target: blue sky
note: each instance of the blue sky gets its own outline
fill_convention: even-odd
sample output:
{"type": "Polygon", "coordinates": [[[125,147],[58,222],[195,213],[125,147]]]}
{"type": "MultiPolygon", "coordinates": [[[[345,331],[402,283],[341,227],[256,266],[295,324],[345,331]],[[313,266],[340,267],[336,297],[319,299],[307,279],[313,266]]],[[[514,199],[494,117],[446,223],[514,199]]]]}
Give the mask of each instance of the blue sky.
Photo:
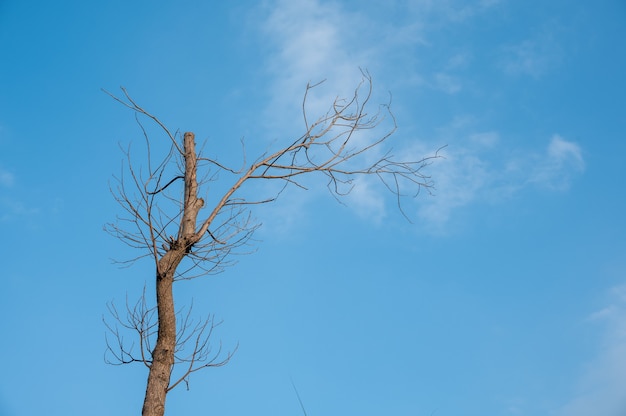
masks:
{"type": "Polygon", "coordinates": [[[111,367],[103,362],[106,304],[136,298],[154,273],[148,261],[122,270],[109,259],[134,257],[131,250],[101,230],[120,212],[107,189],[112,175],[119,172],[122,156],[118,146],[143,140],[131,113],[101,92],[125,86],[136,100],[174,130],[194,131],[207,152],[226,160],[240,161],[239,140],[245,138],[249,153],[291,141],[302,133],[301,103],[306,83],[327,79],[311,98],[311,112],[323,112],[336,95],[349,94],[360,80],[359,67],[368,69],[374,80],[374,102],[386,102],[391,92],[399,129],[390,142],[396,154],[424,157],[445,144],[444,158],[428,167],[437,189],[403,205],[412,224],[398,212],[394,198],[374,182],[362,180],[341,206],[327,193],[324,182],[310,181],[310,190],[289,189],[276,204],[255,209],[254,216],[264,224],[256,235],[256,251],[222,274],[179,284],[175,292],[182,305],[193,297],[195,311],[224,320],[214,337],[226,347],[240,346],[230,365],[193,374],[189,392],[181,386],[168,395],[168,414],[302,415],[291,381],[295,383],[309,415],[620,416],[626,414],[626,169],[626,46],[626,4],[622,1],[437,1],[417,0],[374,2],[303,0],[248,2],[151,1],[55,2],[6,0],[0,3],[0,216],[3,288],[0,292],[3,374],[0,384],[0,415],[132,415],[140,412],[147,373],[142,366],[111,367]]]}

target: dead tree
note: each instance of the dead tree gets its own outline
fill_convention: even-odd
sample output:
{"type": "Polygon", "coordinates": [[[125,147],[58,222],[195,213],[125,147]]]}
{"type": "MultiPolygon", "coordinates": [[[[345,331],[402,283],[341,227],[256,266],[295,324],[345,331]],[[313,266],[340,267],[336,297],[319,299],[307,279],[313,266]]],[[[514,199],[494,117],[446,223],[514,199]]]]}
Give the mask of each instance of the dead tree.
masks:
{"type": "Polygon", "coordinates": [[[249,209],[256,204],[263,204],[275,201],[285,187],[291,185],[304,187],[302,178],[316,174],[325,176],[330,193],[338,198],[350,192],[354,179],[360,176],[376,176],[396,196],[399,208],[402,195],[416,196],[422,188],[429,189],[434,185],[423,170],[438,154],[412,161],[397,160],[390,152],[380,152],[397,127],[388,105],[382,105],[372,114],[366,113],[372,92],[372,82],[368,73],[364,72],[362,81],[349,99],[335,99],[326,113],[312,123],[307,116],[307,96],[317,85],[307,85],[303,101],[304,133],[278,150],[266,152],[248,164],[244,155],[243,167],[235,170],[215,158],[206,157],[196,149],[194,133],[174,134],[156,117],[137,104],[123,88],[121,98],[110,95],[135,113],[146,142],[146,160],[141,168],[132,163],[130,149],[125,152],[127,162],[111,191],[125,213],[106,229],[129,245],[142,251],[132,262],[142,257],[149,257],[155,264],[156,307],[149,307],[145,294],[134,306],[127,303],[125,317],[112,304],[109,309],[117,324],[106,324],[116,342],[107,341],[108,360],[117,364],[142,362],[149,370],[142,415],[147,416],[164,415],[166,394],[182,382],[187,383],[190,374],[202,368],[225,365],[232,356],[232,351],[221,357],[221,345],[214,352],[209,341],[213,330],[218,324],[210,317],[205,321],[191,322],[191,308],[176,312],[172,287],[176,281],[219,272],[232,262],[232,255],[241,247],[247,244],[258,225],[251,220],[249,209]],[[170,142],[170,151],[156,163],[152,160],[151,140],[142,120],[147,119],[170,142]],[[268,197],[249,196],[250,186],[259,181],[271,181],[281,185],[268,197]],[[217,179],[218,173],[232,178],[232,182],[218,195],[208,195],[208,183],[217,179]],[[119,331],[120,326],[135,333],[137,342],[128,346],[119,331]],[[391,127],[380,134],[377,129],[384,119],[391,127]]]}

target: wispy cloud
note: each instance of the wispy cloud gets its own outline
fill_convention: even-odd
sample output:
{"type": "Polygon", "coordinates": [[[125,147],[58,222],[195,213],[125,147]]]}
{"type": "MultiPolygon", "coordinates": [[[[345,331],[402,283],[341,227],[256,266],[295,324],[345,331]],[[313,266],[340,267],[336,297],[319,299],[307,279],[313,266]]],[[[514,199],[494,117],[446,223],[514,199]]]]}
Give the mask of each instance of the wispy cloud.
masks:
{"type": "Polygon", "coordinates": [[[567,141],[557,134],[554,134],[551,139],[545,154],[541,155],[532,171],[529,182],[538,184],[543,187],[560,190],[565,190],[569,188],[571,182],[572,176],[585,170],[585,164],[580,146],[573,142],[567,141]]]}
{"type": "Polygon", "coordinates": [[[358,41],[352,29],[361,26],[359,15],[342,10],[340,4],[323,2],[316,0],[277,0],[273,5],[272,10],[263,26],[264,33],[271,43],[273,52],[267,59],[267,70],[273,82],[269,87],[273,94],[270,106],[272,113],[280,115],[282,124],[287,120],[302,120],[300,106],[307,83],[314,84],[323,80],[327,81],[309,98],[307,108],[313,115],[322,116],[336,96],[350,96],[360,77],[359,67],[368,67],[368,47],[358,41]]]}
{"type": "Polygon", "coordinates": [[[267,17],[261,25],[261,33],[268,42],[268,51],[265,69],[271,80],[268,88],[273,94],[268,107],[274,115],[280,115],[284,119],[301,121],[300,106],[306,84],[326,80],[324,84],[309,101],[309,110],[313,113],[325,112],[335,97],[351,95],[360,78],[359,68],[368,69],[373,75],[378,88],[374,92],[382,102],[386,100],[386,88],[395,89],[404,88],[408,85],[424,85],[447,94],[455,94],[463,88],[459,71],[467,68],[472,58],[469,51],[453,51],[438,68],[430,68],[421,73],[416,68],[415,62],[420,59],[415,52],[415,47],[428,44],[428,30],[434,28],[430,23],[433,19],[449,24],[456,24],[479,14],[493,7],[498,0],[478,1],[469,5],[459,1],[445,1],[441,2],[423,1],[396,2],[383,9],[374,7],[350,8],[343,3],[320,0],[275,0],[268,3],[267,17]],[[376,13],[391,13],[388,20],[376,13]]]}
{"type": "Polygon", "coordinates": [[[347,195],[347,200],[348,204],[355,209],[357,215],[379,225],[386,215],[386,208],[385,199],[381,195],[380,185],[375,178],[367,177],[359,177],[354,184],[354,188],[351,193],[347,195]]]}
{"type": "Polygon", "coordinates": [[[443,159],[436,163],[436,189],[434,197],[425,199],[419,202],[418,216],[434,230],[443,228],[455,210],[467,205],[482,197],[487,190],[494,184],[496,174],[495,169],[489,162],[486,154],[499,139],[498,133],[491,131],[471,134],[463,145],[456,143],[443,150],[443,159]]]}
{"type": "Polygon", "coordinates": [[[443,153],[445,159],[437,163],[435,171],[437,179],[435,197],[420,201],[418,216],[435,229],[443,228],[456,210],[474,203],[487,202],[491,203],[507,198],[525,188],[532,186],[561,191],[568,189],[574,176],[584,171],[585,165],[580,146],[556,134],[549,139],[543,152],[534,152],[527,149],[508,149],[502,145],[500,134],[495,131],[468,133],[461,133],[472,120],[456,119],[443,135],[457,137],[443,153]]]}
{"type": "Polygon", "coordinates": [[[558,65],[562,58],[563,54],[561,48],[550,29],[544,29],[531,37],[516,44],[509,45],[502,48],[500,63],[500,67],[507,73],[513,75],[527,75],[534,78],[538,78],[558,65]]]}
{"type": "MultiPolygon", "coordinates": [[[[362,79],[361,69],[370,70],[379,66],[379,62],[386,60],[389,50],[386,46],[420,40],[412,38],[412,30],[388,31],[372,24],[364,14],[344,9],[340,3],[315,0],[278,0],[272,3],[271,11],[262,27],[263,34],[269,40],[271,53],[267,58],[267,70],[270,81],[268,88],[272,93],[265,120],[268,129],[278,129],[283,132],[290,131],[296,137],[303,132],[304,125],[301,105],[306,85],[326,80],[307,95],[306,111],[309,122],[318,118],[327,112],[337,97],[351,98],[362,79]],[[383,40],[368,35],[367,27],[377,27],[380,33],[384,33],[383,40]]],[[[385,207],[380,188],[367,178],[356,181],[347,201],[359,216],[367,216],[370,220],[383,218],[385,207]]],[[[388,92],[375,89],[369,112],[375,112],[377,104],[389,102],[388,92]]],[[[354,140],[371,140],[371,135],[356,134],[354,140]]],[[[387,133],[388,126],[383,125],[378,133],[368,132],[382,136],[387,133]]]]}
{"type": "Polygon", "coordinates": [[[612,288],[610,296],[611,299],[607,306],[589,316],[588,323],[604,325],[604,337],[599,351],[583,371],[576,387],[576,395],[560,409],[558,416],[585,416],[592,415],[621,416],[626,414],[626,392],[623,388],[626,384],[626,284],[612,288]]]}
{"type": "MultiPolygon", "coordinates": [[[[457,24],[485,13],[499,4],[498,0],[486,0],[469,3],[452,0],[438,2],[422,0],[393,3],[392,7],[403,16],[401,23],[391,23],[372,15],[345,7],[344,3],[319,0],[277,0],[269,2],[267,17],[262,24],[262,34],[268,42],[269,52],[265,69],[269,78],[267,87],[271,94],[264,120],[268,131],[277,131],[297,137],[304,127],[301,105],[306,83],[328,80],[308,96],[308,117],[316,118],[323,114],[337,96],[349,96],[360,79],[359,67],[379,70],[385,77],[374,77],[375,83],[390,86],[392,90],[418,86],[427,87],[432,93],[459,94],[464,92],[463,71],[471,66],[473,58],[471,51],[456,50],[442,60],[440,65],[425,67],[412,65],[414,56],[406,51],[429,43],[429,30],[437,30],[443,25],[457,24]]],[[[483,201],[495,201],[530,186],[553,190],[567,190],[574,176],[583,172],[585,167],[582,150],[578,145],[558,135],[547,138],[545,149],[513,149],[506,144],[506,133],[477,127],[472,121],[459,117],[450,125],[439,129],[445,133],[433,140],[417,141],[412,137],[394,137],[394,148],[419,159],[430,154],[443,143],[449,143],[444,158],[433,165],[432,172],[437,188],[434,198],[420,197],[413,211],[426,223],[439,227],[445,225],[456,211],[473,203],[483,201]]],[[[504,48],[501,64],[504,71],[539,76],[552,66],[558,46],[547,30],[535,37],[504,48]]],[[[359,215],[380,218],[385,216],[385,201],[390,201],[377,186],[368,180],[357,181],[349,202],[359,215]]],[[[384,102],[387,97],[375,96],[373,102],[384,102]]]]}

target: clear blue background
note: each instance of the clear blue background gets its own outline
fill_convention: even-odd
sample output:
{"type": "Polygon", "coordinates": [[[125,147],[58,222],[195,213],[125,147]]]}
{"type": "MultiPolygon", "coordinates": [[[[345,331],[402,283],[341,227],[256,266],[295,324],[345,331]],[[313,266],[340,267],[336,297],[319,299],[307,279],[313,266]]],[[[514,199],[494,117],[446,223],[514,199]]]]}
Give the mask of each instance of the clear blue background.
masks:
{"type": "Polygon", "coordinates": [[[396,155],[425,156],[446,143],[445,157],[428,168],[438,188],[404,204],[410,223],[398,212],[394,198],[372,182],[361,182],[342,206],[326,193],[324,181],[310,181],[311,191],[291,190],[274,204],[253,211],[262,224],[255,252],[221,275],[179,284],[175,289],[181,305],[193,297],[197,315],[212,313],[224,322],[214,336],[227,348],[240,347],[229,365],[193,374],[189,392],[181,385],[167,397],[168,414],[302,415],[291,381],[295,383],[309,415],[483,415],[626,416],[626,136],[626,4],[622,1],[400,1],[372,2],[308,0],[214,2],[186,1],[2,1],[0,5],[0,254],[2,261],[0,415],[131,415],[140,413],[147,372],[143,366],[111,367],[103,362],[106,302],[137,298],[154,273],[149,261],[121,270],[109,258],[133,258],[133,252],[101,230],[120,212],[108,191],[109,179],[120,170],[122,154],[117,146],[143,143],[132,113],[101,92],[125,86],[135,99],[174,130],[194,131],[208,153],[237,164],[240,138],[244,137],[251,153],[289,142],[302,133],[300,106],[306,83],[327,80],[312,99],[311,111],[319,116],[336,94],[349,94],[360,79],[359,67],[369,69],[374,81],[374,102],[386,102],[391,92],[399,129],[390,142],[396,155]]]}

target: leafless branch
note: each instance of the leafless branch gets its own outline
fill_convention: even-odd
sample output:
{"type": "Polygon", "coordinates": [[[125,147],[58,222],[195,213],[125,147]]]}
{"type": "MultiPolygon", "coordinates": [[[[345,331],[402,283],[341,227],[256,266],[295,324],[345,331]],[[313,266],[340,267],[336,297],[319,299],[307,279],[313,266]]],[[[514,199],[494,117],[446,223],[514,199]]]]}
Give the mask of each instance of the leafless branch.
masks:
{"type": "Polygon", "coordinates": [[[117,323],[112,325],[104,321],[108,331],[105,361],[117,364],[141,362],[150,369],[143,414],[162,415],[165,393],[182,383],[188,384],[190,375],[203,368],[224,366],[231,358],[234,351],[222,355],[222,345],[212,349],[210,341],[214,329],[221,324],[212,317],[195,321],[191,315],[192,307],[175,312],[172,286],[175,282],[221,272],[234,263],[235,255],[249,253],[253,235],[260,225],[252,219],[250,208],[275,201],[289,185],[307,190],[305,179],[316,175],[324,178],[329,192],[338,200],[353,190],[355,178],[376,177],[395,197],[400,211],[408,219],[402,207],[403,198],[417,196],[423,189],[430,190],[434,184],[424,169],[440,156],[438,152],[416,160],[398,158],[386,144],[398,127],[389,103],[380,105],[371,112],[372,80],[368,71],[362,71],[362,79],[351,97],[334,99],[327,111],[316,119],[309,117],[308,102],[310,93],[322,83],[307,84],[302,104],[304,132],[294,140],[288,140],[285,147],[271,148],[248,163],[245,145],[242,140],[243,164],[237,169],[212,157],[207,157],[196,150],[194,133],[172,132],[156,117],[137,104],[123,87],[121,99],[105,91],[117,101],[133,111],[144,138],[147,163],[138,165],[132,159],[130,146],[124,152],[126,162],[110,189],[123,212],[114,223],[106,225],[105,229],[131,247],[141,249],[137,256],[121,263],[128,264],[145,257],[151,258],[155,267],[156,305],[148,308],[145,292],[134,306],[126,302],[126,315],[121,315],[113,304],[108,305],[110,314],[117,323]],[[150,137],[142,121],[148,119],[157,129],[157,133],[166,136],[171,148],[162,158],[154,160],[151,145],[156,138],[150,137]],[[278,184],[269,194],[260,193],[259,182],[278,184]],[[136,341],[128,346],[123,336],[123,331],[131,331],[136,341]]]}
{"type": "MultiPolygon", "coordinates": [[[[106,343],[105,362],[114,365],[120,365],[140,362],[150,369],[153,359],[153,348],[156,341],[157,331],[156,306],[148,308],[145,287],[142,296],[133,306],[126,299],[126,313],[121,315],[112,301],[107,305],[110,316],[115,323],[102,318],[109,334],[105,336],[106,343]],[[127,345],[123,333],[128,331],[135,341],[127,345]]],[[[223,322],[215,320],[215,316],[210,316],[205,319],[196,320],[192,317],[193,303],[187,308],[182,308],[176,315],[179,328],[176,335],[175,356],[172,374],[178,373],[177,378],[169,387],[168,391],[174,388],[182,382],[188,380],[190,374],[204,368],[224,366],[228,363],[238,349],[238,345],[231,351],[222,354],[222,343],[214,350],[211,344],[212,332],[223,322]],[[175,371],[180,367],[181,372],[175,371]]]]}
{"type": "MultiPolygon", "coordinates": [[[[258,225],[251,222],[249,215],[242,217],[249,206],[273,202],[288,184],[307,189],[300,177],[316,174],[326,176],[328,190],[337,199],[351,192],[356,176],[377,176],[384,186],[394,194],[400,211],[408,218],[402,207],[402,198],[418,195],[422,189],[429,190],[433,185],[431,177],[422,172],[431,162],[439,157],[439,153],[416,160],[400,160],[389,150],[377,157],[378,150],[396,130],[396,121],[387,103],[381,106],[374,112],[369,114],[368,109],[372,94],[372,82],[369,73],[362,71],[363,78],[349,99],[336,98],[326,113],[312,122],[307,121],[307,100],[311,91],[322,83],[307,84],[302,105],[305,132],[288,146],[261,156],[246,167],[232,168],[211,157],[197,157],[195,169],[200,170],[212,167],[223,173],[234,176],[232,185],[219,197],[213,196],[210,210],[197,225],[195,238],[188,252],[194,259],[193,268],[205,263],[212,265],[200,269],[193,277],[208,273],[219,273],[231,263],[225,259],[247,243],[258,225]],[[265,198],[251,199],[245,196],[246,189],[250,190],[257,180],[279,181],[284,184],[278,192],[265,198]],[[368,137],[370,131],[376,131],[385,119],[390,126],[384,133],[368,137]]],[[[139,106],[123,88],[123,98],[113,97],[135,112],[155,122],[172,142],[177,155],[177,172],[166,169],[172,166],[169,162],[174,155],[170,153],[154,169],[149,163],[147,172],[137,171],[130,162],[130,149],[126,153],[128,162],[127,171],[135,191],[131,193],[125,186],[123,176],[118,179],[118,185],[113,191],[117,200],[129,215],[108,226],[108,231],[134,247],[143,247],[156,262],[177,242],[169,237],[177,235],[182,212],[180,179],[184,179],[183,162],[184,151],[177,142],[176,137],[154,116],[139,106]],[[134,223],[135,231],[121,225],[134,223]]],[[[148,154],[151,143],[147,141],[148,154]]],[[[244,146],[244,167],[246,158],[244,146]]]]}
{"type": "Polygon", "coordinates": [[[123,318],[112,301],[107,306],[110,314],[117,324],[110,324],[107,320],[103,318],[106,328],[115,340],[116,347],[112,346],[106,336],[107,347],[105,355],[105,362],[115,365],[129,364],[135,362],[141,362],[149,368],[152,361],[151,354],[153,342],[156,335],[157,327],[157,323],[155,319],[156,307],[148,308],[146,304],[145,288],[139,300],[132,307],[126,299],[126,314],[123,318]],[[125,345],[124,338],[120,331],[120,326],[125,330],[129,330],[134,333],[138,343],[138,352],[133,351],[135,347],[135,342],[131,343],[130,348],[125,345]]]}

